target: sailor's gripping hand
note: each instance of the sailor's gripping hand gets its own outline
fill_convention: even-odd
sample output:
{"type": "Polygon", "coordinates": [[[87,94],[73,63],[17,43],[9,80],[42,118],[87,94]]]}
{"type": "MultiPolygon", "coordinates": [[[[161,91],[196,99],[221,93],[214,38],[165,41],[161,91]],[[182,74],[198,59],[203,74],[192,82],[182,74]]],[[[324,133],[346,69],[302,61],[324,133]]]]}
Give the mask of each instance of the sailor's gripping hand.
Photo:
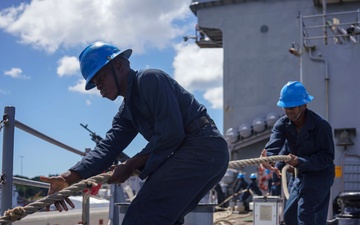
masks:
{"type": "Polygon", "coordinates": [[[107,182],[110,184],[113,183],[122,183],[126,181],[133,173],[133,168],[127,164],[126,163],[116,165],[112,167],[113,171],[113,173],[111,177],[109,178],[107,182]]]}
{"type": "Polygon", "coordinates": [[[288,161],[286,161],[286,163],[294,167],[297,167],[298,163],[298,157],[292,154],[290,154],[288,155],[292,158],[288,161]]]}
{"type": "MultiPolygon", "coordinates": [[[[59,191],[69,186],[69,184],[65,179],[64,177],[60,176],[47,177],[45,176],[40,176],[40,180],[44,182],[49,183],[50,185],[48,192],[48,195],[50,195],[59,191]]],[[[71,206],[73,208],[75,208],[75,206],[72,201],[68,198],[66,198],[62,200],[55,203],[54,204],[54,205],[59,212],[64,211],[62,210],[68,211],[69,208],[68,208],[67,204],[71,206]]],[[[48,211],[50,210],[50,206],[46,206],[46,211],[48,211]]]]}
{"type": "Polygon", "coordinates": [[[146,164],[146,162],[149,156],[149,154],[137,154],[123,163],[115,166],[112,168],[113,172],[112,176],[108,179],[108,183],[122,183],[124,182],[131,176],[139,173],[138,169],[146,164]]]}
{"type": "MultiPolygon", "coordinates": [[[[275,168],[273,163],[263,162],[264,163],[260,164],[260,166],[263,170],[265,168],[276,173],[279,178],[281,175],[281,174],[280,170],[276,167],[275,168]]],[[[260,158],[265,157],[267,157],[266,149],[263,149],[261,153],[260,158]]]]}

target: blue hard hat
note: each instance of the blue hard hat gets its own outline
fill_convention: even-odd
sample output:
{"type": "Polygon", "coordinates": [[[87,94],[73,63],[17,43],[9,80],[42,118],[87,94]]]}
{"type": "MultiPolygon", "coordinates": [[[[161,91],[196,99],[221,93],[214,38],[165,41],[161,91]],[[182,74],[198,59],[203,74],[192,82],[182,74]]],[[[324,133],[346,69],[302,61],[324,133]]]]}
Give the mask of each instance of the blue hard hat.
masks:
{"type": "Polygon", "coordinates": [[[268,169],[266,169],[265,172],[267,175],[270,174],[271,171],[268,169]]]}
{"type": "Polygon", "coordinates": [[[95,84],[91,80],[97,73],[103,67],[114,58],[119,55],[127,59],[131,56],[133,50],[129,49],[122,52],[116,47],[108,43],[99,41],[91,44],[83,50],[79,56],[80,65],[80,69],[83,76],[86,81],[85,90],[89,90],[95,87],[95,84]]]}
{"type": "Polygon", "coordinates": [[[250,178],[251,179],[256,179],[257,177],[255,173],[251,173],[250,178]]]}
{"type": "Polygon", "coordinates": [[[281,89],[279,101],[277,103],[278,106],[286,108],[291,107],[295,107],[306,104],[313,100],[313,96],[309,95],[306,90],[304,86],[301,82],[297,81],[290,81],[286,84],[285,84],[283,88],[281,89]]]}
{"type": "Polygon", "coordinates": [[[237,177],[238,178],[244,178],[245,177],[243,173],[239,173],[237,177]]]}

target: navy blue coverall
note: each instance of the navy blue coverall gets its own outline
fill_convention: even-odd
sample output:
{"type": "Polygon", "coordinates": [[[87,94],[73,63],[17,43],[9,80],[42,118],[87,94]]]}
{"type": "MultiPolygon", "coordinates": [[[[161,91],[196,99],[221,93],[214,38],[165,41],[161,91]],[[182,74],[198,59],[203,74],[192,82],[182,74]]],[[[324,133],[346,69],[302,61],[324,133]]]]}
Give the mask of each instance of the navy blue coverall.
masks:
{"type": "Polygon", "coordinates": [[[149,143],[137,154],[150,154],[146,163],[139,177],[146,180],[136,197],[129,206],[123,221],[122,225],[142,225],[155,224],[160,225],[183,224],[185,215],[194,209],[205,194],[209,192],[222,178],[228,167],[229,156],[226,142],[207,112],[206,108],[202,105],[170,76],[161,70],[148,69],[150,70],[137,71],[131,70],[128,75],[128,88],[123,102],[113,120],[112,127],[107,133],[105,138],[87,155],[71,169],[86,178],[96,175],[109,168],[118,155],[124,150],[139,132],[149,143]]]}
{"type": "Polygon", "coordinates": [[[236,193],[240,191],[241,190],[247,189],[248,185],[249,185],[247,181],[246,182],[245,178],[239,178],[236,183],[235,188],[235,189],[234,193],[236,193]]]}
{"type": "MultiPolygon", "coordinates": [[[[245,178],[239,178],[237,181],[234,194],[235,193],[239,192],[239,191],[247,189],[249,185],[247,181],[246,182],[245,178]]],[[[244,197],[244,193],[246,192],[243,192],[243,193],[239,195],[238,199],[243,202],[247,199],[248,195],[245,199],[244,197]]]]}
{"type": "Polygon", "coordinates": [[[259,196],[262,196],[262,193],[256,181],[256,179],[251,179],[250,183],[248,183],[248,185],[244,188],[248,191],[243,192],[241,196],[240,197],[240,201],[242,201],[244,205],[245,209],[245,211],[249,211],[249,201],[253,200],[251,199],[253,198],[248,198],[252,195],[251,194],[249,190],[251,190],[253,194],[255,194],[259,196]]]}
{"type": "Polygon", "coordinates": [[[284,211],[284,219],[286,225],[326,225],[326,220],[330,195],[330,189],[334,180],[334,146],[332,134],[332,129],[329,123],[311,110],[306,109],[306,122],[298,134],[295,126],[292,121],[285,116],[281,117],[274,125],[270,139],[265,147],[268,156],[278,155],[284,144],[287,140],[287,150],[298,157],[298,164],[296,167],[299,175],[293,180],[289,198],[286,203],[284,211]]]}
{"type": "Polygon", "coordinates": [[[248,187],[247,188],[247,189],[252,191],[255,194],[259,196],[262,196],[263,195],[256,181],[256,179],[251,179],[251,181],[248,187]]]}
{"type": "Polygon", "coordinates": [[[268,192],[271,196],[280,196],[281,194],[281,180],[277,175],[276,173],[273,173],[271,179],[269,179],[268,192]]]}

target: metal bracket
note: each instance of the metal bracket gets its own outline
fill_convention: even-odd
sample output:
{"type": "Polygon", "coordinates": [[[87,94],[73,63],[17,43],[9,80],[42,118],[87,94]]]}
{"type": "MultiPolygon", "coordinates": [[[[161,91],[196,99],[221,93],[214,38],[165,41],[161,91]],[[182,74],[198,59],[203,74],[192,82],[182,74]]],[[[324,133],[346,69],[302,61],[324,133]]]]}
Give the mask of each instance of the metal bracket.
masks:
{"type": "Polygon", "coordinates": [[[5,182],[5,174],[2,174],[0,177],[0,190],[2,186],[5,182]]]}
{"type": "Polygon", "coordinates": [[[3,116],[3,118],[0,122],[0,133],[2,129],[4,124],[8,121],[7,115],[6,112],[3,116]]]}

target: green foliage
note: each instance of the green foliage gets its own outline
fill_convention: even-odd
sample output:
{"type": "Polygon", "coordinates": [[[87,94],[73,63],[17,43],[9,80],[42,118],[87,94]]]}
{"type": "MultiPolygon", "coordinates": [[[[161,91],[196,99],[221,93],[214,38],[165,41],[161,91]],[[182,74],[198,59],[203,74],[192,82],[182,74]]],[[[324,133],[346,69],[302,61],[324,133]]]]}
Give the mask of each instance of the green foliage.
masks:
{"type": "MultiPolygon", "coordinates": [[[[16,189],[18,192],[20,198],[23,199],[24,202],[31,201],[41,197],[45,197],[46,196],[48,191],[46,188],[34,187],[26,185],[15,184],[16,189]]],[[[40,181],[40,177],[38,176],[31,179],[29,180],[40,181]]],[[[17,175],[14,176],[17,177],[25,179],[30,179],[28,178],[23,176],[17,175]]]]}

